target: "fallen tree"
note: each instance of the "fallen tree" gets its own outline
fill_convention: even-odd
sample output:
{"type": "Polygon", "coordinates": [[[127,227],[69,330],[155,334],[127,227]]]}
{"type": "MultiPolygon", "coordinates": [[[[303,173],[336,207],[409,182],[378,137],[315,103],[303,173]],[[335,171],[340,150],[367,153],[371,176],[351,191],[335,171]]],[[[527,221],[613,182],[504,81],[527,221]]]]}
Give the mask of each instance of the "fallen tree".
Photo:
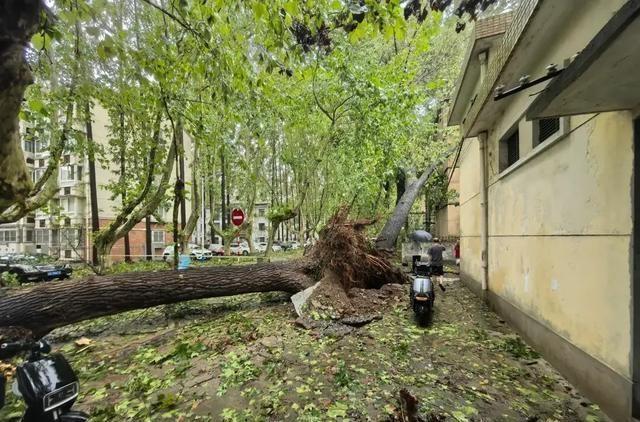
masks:
{"type": "Polygon", "coordinates": [[[399,235],[407,219],[412,207],[422,188],[431,175],[460,145],[457,144],[448,150],[438,159],[434,162],[422,173],[420,177],[408,185],[397,204],[391,216],[386,222],[376,240],[376,247],[381,250],[393,251],[399,235]]]}
{"type": "Polygon", "coordinates": [[[260,264],[248,266],[195,268],[180,272],[171,270],[152,272],[126,273],[112,276],[95,277],[69,282],[44,284],[10,293],[0,298],[0,327],[20,327],[28,330],[35,336],[41,336],[55,328],[84,320],[131,310],[202,298],[224,296],[255,292],[280,291],[294,293],[311,285],[314,281],[311,275],[313,269],[303,261],[260,264]]]}
{"type": "Polygon", "coordinates": [[[82,280],[66,282],[41,284],[30,288],[9,291],[0,297],[0,328],[0,339],[3,334],[19,332],[21,336],[42,336],[55,328],[85,320],[132,310],[202,298],[225,296],[256,292],[279,291],[294,293],[309,287],[326,276],[334,283],[336,276],[345,291],[352,288],[379,288],[388,283],[400,283],[404,281],[403,273],[390,263],[385,254],[378,251],[367,240],[363,230],[371,221],[347,221],[348,210],[344,208],[337,212],[321,233],[321,238],[309,254],[300,259],[284,262],[232,267],[207,267],[178,271],[171,270],[151,272],[130,273],[108,276],[95,276],[82,280]]]}
{"type": "Polygon", "coordinates": [[[331,301],[341,302],[336,318],[355,313],[348,293],[353,289],[378,289],[389,283],[401,283],[405,281],[403,273],[390,262],[388,257],[419,191],[435,168],[448,156],[450,150],[407,188],[392,215],[385,225],[374,246],[364,234],[364,229],[375,221],[368,220],[349,221],[347,207],[339,210],[320,233],[320,239],[310,252],[300,259],[279,263],[265,263],[247,266],[194,268],[184,271],[164,271],[129,273],[61,283],[48,283],[25,289],[11,290],[0,297],[0,338],[20,336],[42,336],[55,328],[85,320],[132,310],[197,299],[257,292],[278,291],[296,293],[320,281],[323,288],[317,290],[325,301],[320,306],[331,307],[331,301]]]}

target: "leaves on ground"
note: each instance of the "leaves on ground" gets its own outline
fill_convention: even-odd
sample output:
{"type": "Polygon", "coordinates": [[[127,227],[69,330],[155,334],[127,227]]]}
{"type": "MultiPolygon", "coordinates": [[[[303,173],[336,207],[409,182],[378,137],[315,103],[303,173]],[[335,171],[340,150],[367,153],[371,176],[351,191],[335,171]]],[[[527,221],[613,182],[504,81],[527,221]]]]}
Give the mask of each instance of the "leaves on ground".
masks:
{"type": "MultiPolygon", "coordinates": [[[[441,421],[504,420],[575,421],[604,419],[598,407],[580,405],[587,402],[540,357],[456,280],[449,280],[447,293],[438,295],[433,325],[427,328],[417,327],[405,302],[391,302],[381,318],[342,337],[319,336],[313,331],[296,327],[293,307],[285,295],[255,294],[186,303],[180,319],[171,319],[161,307],[123,314],[56,330],[51,337],[61,342],[53,345],[67,356],[80,377],[81,393],[77,407],[91,413],[93,421],[219,420],[232,421],[290,420],[311,421],[338,420],[393,420],[399,408],[398,393],[403,387],[418,399],[420,415],[426,420],[441,421]],[[86,333],[91,333],[91,342],[83,340],[86,333]]],[[[17,420],[22,403],[10,397],[8,404],[0,413],[1,420],[17,420]]]]}

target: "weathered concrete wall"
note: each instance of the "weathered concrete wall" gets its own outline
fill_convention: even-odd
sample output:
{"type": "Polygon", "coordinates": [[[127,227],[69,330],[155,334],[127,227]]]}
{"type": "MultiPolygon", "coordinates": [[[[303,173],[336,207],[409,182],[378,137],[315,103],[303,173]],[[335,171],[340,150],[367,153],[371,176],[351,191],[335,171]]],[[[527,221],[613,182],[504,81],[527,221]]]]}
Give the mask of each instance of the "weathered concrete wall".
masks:
{"type": "MultiPolygon", "coordinates": [[[[494,175],[489,186],[489,276],[490,290],[541,322],[566,339],[625,376],[630,376],[630,261],[632,149],[633,132],[631,116],[627,113],[609,113],[596,116],[581,125],[577,125],[583,118],[572,119],[571,126],[577,126],[569,135],[530,159],[520,167],[502,177],[494,175]]],[[[493,138],[489,141],[494,147],[499,139],[493,138]]]]}
{"type": "Polygon", "coordinates": [[[460,246],[461,256],[460,269],[462,276],[466,278],[472,283],[479,282],[482,276],[481,244],[480,237],[481,220],[480,197],[480,160],[479,143],[477,139],[473,138],[465,140],[459,160],[460,193],[459,197],[460,205],[460,246]]]}
{"type": "MultiPolygon", "coordinates": [[[[436,215],[436,220],[434,233],[442,239],[458,238],[460,234],[460,211],[459,206],[454,203],[458,200],[452,200],[449,204],[439,209],[436,215]]],[[[456,191],[459,195],[460,185],[460,172],[459,168],[454,168],[451,177],[449,185],[449,191],[456,191]]],[[[451,161],[449,164],[454,165],[451,161]]]]}
{"type": "MultiPolygon", "coordinates": [[[[570,380],[596,401],[616,420],[628,420],[631,370],[631,260],[633,145],[632,114],[625,111],[563,118],[560,133],[536,146],[534,122],[527,122],[523,117],[535,96],[545,85],[540,84],[499,101],[475,99],[475,108],[483,108],[476,122],[467,114],[467,125],[475,125],[472,134],[487,131],[488,213],[488,301],[509,320],[570,380]],[[519,131],[519,161],[505,169],[500,166],[500,141],[515,128],[519,131]]],[[[521,75],[541,76],[549,63],[562,65],[585,46],[625,1],[614,0],[610,2],[584,2],[577,9],[576,2],[541,2],[532,22],[498,79],[489,82],[513,87],[521,75]]],[[[478,146],[474,138],[461,163],[461,274],[471,287],[477,289],[482,278],[480,234],[481,210],[479,205],[480,177],[478,146]]],[[[482,91],[491,92],[492,87],[485,84],[482,91]]],[[[494,52],[494,66],[499,52],[494,52]]],[[[491,76],[498,71],[490,68],[491,76]]]]}

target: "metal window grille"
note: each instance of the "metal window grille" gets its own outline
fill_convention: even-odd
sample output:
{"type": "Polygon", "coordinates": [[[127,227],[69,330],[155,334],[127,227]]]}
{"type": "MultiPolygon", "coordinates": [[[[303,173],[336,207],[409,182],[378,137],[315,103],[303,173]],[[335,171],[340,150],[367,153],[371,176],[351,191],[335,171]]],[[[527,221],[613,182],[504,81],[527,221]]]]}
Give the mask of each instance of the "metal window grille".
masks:
{"type": "Polygon", "coordinates": [[[507,167],[508,167],[515,163],[519,158],[519,131],[517,130],[505,140],[507,151],[507,167]]]}
{"type": "Polygon", "coordinates": [[[538,121],[538,143],[541,143],[548,139],[560,130],[560,122],[559,118],[550,118],[548,119],[542,119],[538,121]]]}

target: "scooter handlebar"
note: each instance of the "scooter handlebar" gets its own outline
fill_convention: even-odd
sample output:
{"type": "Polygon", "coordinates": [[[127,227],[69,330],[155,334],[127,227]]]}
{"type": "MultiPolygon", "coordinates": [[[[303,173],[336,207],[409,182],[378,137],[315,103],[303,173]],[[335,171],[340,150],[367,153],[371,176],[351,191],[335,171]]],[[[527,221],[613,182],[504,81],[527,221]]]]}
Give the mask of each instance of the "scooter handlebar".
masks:
{"type": "Polygon", "coordinates": [[[0,343],[0,359],[10,358],[16,355],[21,352],[33,352],[48,353],[52,350],[49,344],[43,340],[40,340],[36,342],[16,342],[0,343]]]}

